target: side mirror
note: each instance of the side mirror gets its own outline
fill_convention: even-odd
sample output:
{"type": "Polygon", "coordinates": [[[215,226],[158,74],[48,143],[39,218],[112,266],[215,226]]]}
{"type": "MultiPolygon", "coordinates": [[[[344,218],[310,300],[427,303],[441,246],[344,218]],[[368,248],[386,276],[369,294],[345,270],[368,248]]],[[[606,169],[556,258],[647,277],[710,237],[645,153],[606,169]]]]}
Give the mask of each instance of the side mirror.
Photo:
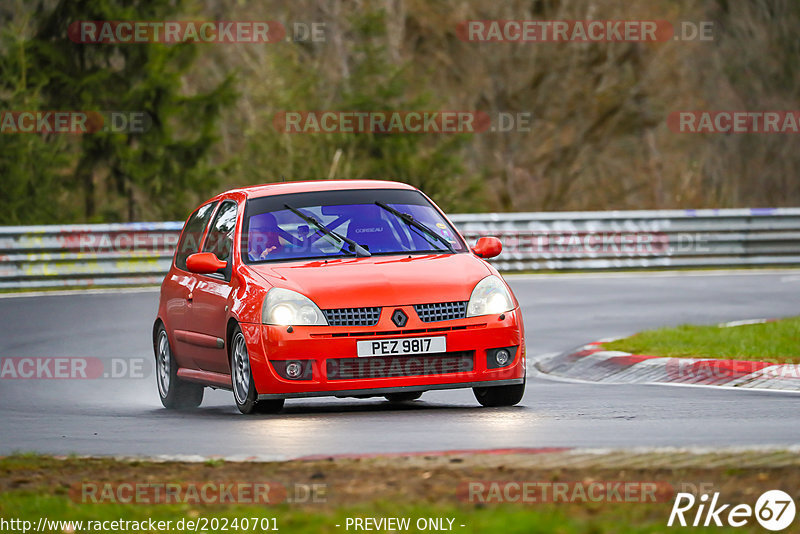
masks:
{"type": "Polygon", "coordinates": [[[497,237],[481,237],[477,242],[475,246],[471,249],[473,253],[482,258],[487,259],[498,256],[502,250],[502,243],[497,237]]]}
{"type": "Polygon", "coordinates": [[[188,270],[194,273],[201,274],[208,274],[215,273],[227,266],[227,262],[218,259],[213,253],[207,252],[193,253],[188,257],[186,262],[188,270]]]}

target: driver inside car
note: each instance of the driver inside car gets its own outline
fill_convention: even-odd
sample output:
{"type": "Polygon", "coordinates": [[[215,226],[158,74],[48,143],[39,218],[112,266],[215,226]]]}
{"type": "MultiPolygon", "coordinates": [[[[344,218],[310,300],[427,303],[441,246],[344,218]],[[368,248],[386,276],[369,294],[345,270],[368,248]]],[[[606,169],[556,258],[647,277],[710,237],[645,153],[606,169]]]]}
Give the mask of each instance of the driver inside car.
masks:
{"type": "Polygon", "coordinates": [[[248,255],[251,261],[257,261],[266,259],[270,254],[280,250],[282,246],[280,242],[277,222],[275,216],[270,213],[265,213],[251,217],[248,232],[248,255]]]}

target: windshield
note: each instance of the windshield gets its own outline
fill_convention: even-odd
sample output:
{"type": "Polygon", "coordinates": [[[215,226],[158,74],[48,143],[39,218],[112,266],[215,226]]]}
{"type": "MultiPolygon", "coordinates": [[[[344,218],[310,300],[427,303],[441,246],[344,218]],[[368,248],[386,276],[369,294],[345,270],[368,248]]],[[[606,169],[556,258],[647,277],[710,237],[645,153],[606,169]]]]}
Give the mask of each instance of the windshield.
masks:
{"type": "Polygon", "coordinates": [[[454,229],[439,213],[422,194],[416,191],[404,190],[376,189],[321,192],[280,195],[252,199],[247,202],[242,237],[242,256],[247,263],[295,260],[328,257],[353,257],[355,253],[348,241],[352,241],[373,255],[465,252],[466,248],[454,229]],[[418,225],[412,224],[376,203],[383,204],[402,214],[410,215],[418,225]]]}

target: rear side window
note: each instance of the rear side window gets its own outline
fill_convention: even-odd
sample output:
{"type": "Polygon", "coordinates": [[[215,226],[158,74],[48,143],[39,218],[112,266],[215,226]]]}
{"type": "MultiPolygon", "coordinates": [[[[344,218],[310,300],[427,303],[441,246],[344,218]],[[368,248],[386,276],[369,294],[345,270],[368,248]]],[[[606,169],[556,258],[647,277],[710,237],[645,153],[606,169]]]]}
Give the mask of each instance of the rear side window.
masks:
{"type": "Polygon", "coordinates": [[[203,248],[203,252],[213,252],[221,261],[229,261],[237,215],[237,204],[232,201],[226,201],[221,206],[210,228],[203,248]]]}
{"type": "Polygon", "coordinates": [[[175,263],[176,267],[183,270],[187,270],[186,261],[188,256],[199,251],[200,246],[205,229],[214,211],[217,202],[211,202],[199,208],[190,216],[185,225],[177,249],[175,263]]]}

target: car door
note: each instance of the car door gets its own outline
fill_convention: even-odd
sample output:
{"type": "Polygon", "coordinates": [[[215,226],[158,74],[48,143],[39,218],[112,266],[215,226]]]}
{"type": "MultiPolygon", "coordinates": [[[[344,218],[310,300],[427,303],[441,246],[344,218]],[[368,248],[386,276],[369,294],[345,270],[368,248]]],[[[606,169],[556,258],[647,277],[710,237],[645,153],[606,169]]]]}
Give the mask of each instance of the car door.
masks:
{"type": "Polygon", "coordinates": [[[165,305],[165,321],[167,329],[172,335],[173,349],[179,366],[197,368],[196,362],[193,357],[192,345],[186,342],[185,333],[188,323],[188,309],[192,294],[197,282],[197,275],[188,271],[186,264],[188,256],[199,251],[207,228],[218,202],[214,201],[206,204],[197,209],[187,220],[178,243],[173,267],[167,275],[162,288],[165,305]]]}
{"type": "Polygon", "coordinates": [[[230,280],[233,239],[237,219],[238,205],[234,200],[226,200],[221,203],[210,225],[202,248],[202,252],[210,252],[216,255],[220,260],[229,262],[224,272],[196,275],[197,281],[193,291],[193,298],[188,307],[189,329],[194,334],[190,336],[195,345],[193,349],[195,361],[201,369],[226,374],[230,372],[227,354],[226,339],[226,327],[230,294],[232,290],[230,280]]]}

